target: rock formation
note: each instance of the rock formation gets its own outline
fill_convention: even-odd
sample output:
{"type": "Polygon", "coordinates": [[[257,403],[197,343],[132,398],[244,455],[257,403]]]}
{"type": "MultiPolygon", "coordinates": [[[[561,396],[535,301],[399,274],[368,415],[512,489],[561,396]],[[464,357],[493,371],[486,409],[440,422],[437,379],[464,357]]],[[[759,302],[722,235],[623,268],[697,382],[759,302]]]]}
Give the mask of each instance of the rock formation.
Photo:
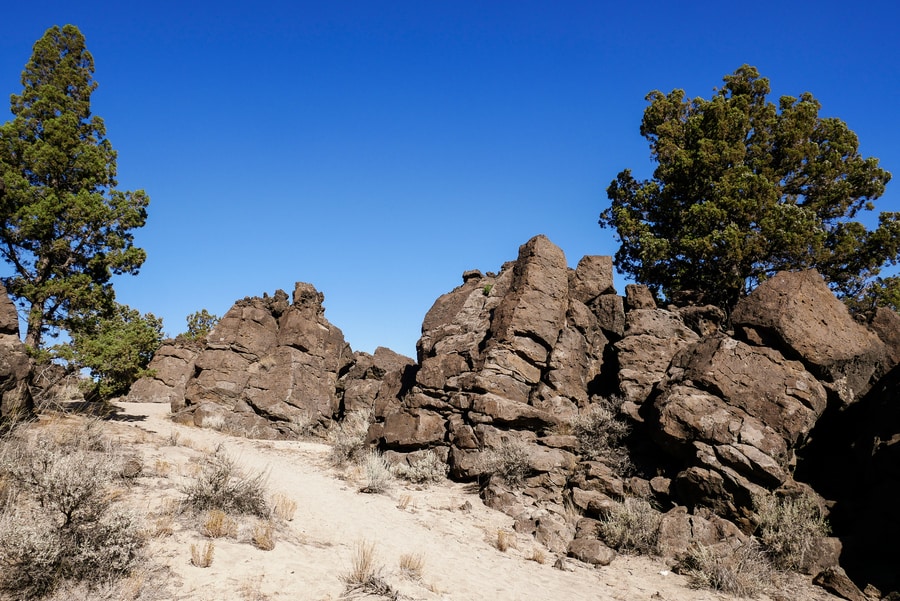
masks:
{"type": "Polygon", "coordinates": [[[884,535],[900,536],[893,527],[878,529],[875,519],[897,524],[893,501],[900,492],[897,464],[900,417],[896,401],[900,371],[900,317],[888,309],[875,311],[866,325],[853,319],[816,272],[781,273],[763,283],[734,309],[729,323],[721,310],[711,306],[659,306],[646,286],[628,285],[623,298],[613,286],[611,257],[587,256],[572,270],[561,250],[541,235],[521,246],[516,260],[504,264],[498,273],[464,272],[460,286],[437,299],[425,317],[415,362],[381,347],[374,354],[352,353],[339,330],[325,320],[321,294],[308,284],[297,284],[291,303],[285,293],[238,301],[198,349],[171,342],[153,358],[157,375],[133,386],[131,399],[169,401],[177,419],[260,437],[292,436],[303,430],[323,428],[353,411],[372,415],[368,438],[393,461],[411,463],[430,451],[448,465],[451,477],[478,482],[485,502],[515,517],[515,526],[551,549],[597,565],[607,565],[616,554],[597,538],[601,519],[627,498],[650,499],[663,513],[660,524],[660,551],[674,557],[692,545],[745,540],[757,527],[756,499],[766,495],[809,495],[831,511],[837,538],[825,540],[803,569],[838,575],[837,557],[856,581],[900,588],[888,575],[899,558],[884,535]],[[601,425],[603,440],[586,439],[592,423],[601,425]]]}
{"type": "Polygon", "coordinates": [[[297,282],[290,302],[285,291],[278,290],[271,296],[247,298],[236,302],[203,342],[172,340],[165,343],[155,355],[149,367],[155,374],[137,381],[131,388],[128,399],[135,402],[169,402],[178,421],[227,430],[234,433],[257,438],[290,437],[324,427],[347,411],[374,407],[384,379],[390,381],[385,390],[400,391],[400,372],[413,361],[386,349],[377,349],[374,356],[352,352],[341,331],[325,319],[322,294],[309,284],[297,282]]]}
{"type": "Polygon", "coordinates": [[[6,289],[0,283],[0,424],[7,419],[15,419],[27,416],[33,411],[33,402],[30,389],[30,385],[33,372],[33,363],[19,337],[19,322],[15,305],[8,295],[6,289]]]}

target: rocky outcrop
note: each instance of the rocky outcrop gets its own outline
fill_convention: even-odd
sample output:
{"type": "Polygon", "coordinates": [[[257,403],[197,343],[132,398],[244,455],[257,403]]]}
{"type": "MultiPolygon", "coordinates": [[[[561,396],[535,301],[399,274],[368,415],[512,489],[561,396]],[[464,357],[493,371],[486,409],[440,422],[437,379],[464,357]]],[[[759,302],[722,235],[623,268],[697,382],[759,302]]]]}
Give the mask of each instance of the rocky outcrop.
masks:
{"type": "Polygon", "coordinates": [[[734,326],[748,342],[780,349],[786,356],[802,361],[807,368],[829,388],[844,407],[851,404],[867,392],[872,385],[892,367],[887,348],[875,333],[853,319],[845,305],[836,298],[816,270],[798,272],[781,272],[764,282],[750,295],[739,302],[731,315],[734,326]]]}
{"type": "Polygon", "coordinates": [[[402,374],[414,362],[387,349],[377,349],[374,355],[352,352],[341,331],[325,319],[322,294],[309,284],[297,283],[291,299],[281,289],[271,296],[247,298],[237,302],[223,317],[205,340],[197,342],[170,341],[157,352],[149,367],[156,373],[133,384],[128,399],[137,402],[170,402],[176,420],[258,438],[291,437],[326,427],[346,411],[374,408],[385,381],[384,399],[395,398],[402,384],[402,374]]]}
{"type": "Polygon", "coordinates": [[[194,364],[203,347],[203,342],[178,339],[166,340],[157,351],[148,366],[151,375],[140,379],[131,386],[128,395],[129,402],[150,402],[169,403],[174,413],[185,408],[185,390],[187,382],[194,372],[194,364]]]}
{"type": "Polygon", "coordinates": [[[26,417],[32,413],[34,407],[30,387],[33,370],[33,363],[19,337],[19,325],[17,311],[5,288],[0,283],[0,426],[5,420],[26,417]]]}

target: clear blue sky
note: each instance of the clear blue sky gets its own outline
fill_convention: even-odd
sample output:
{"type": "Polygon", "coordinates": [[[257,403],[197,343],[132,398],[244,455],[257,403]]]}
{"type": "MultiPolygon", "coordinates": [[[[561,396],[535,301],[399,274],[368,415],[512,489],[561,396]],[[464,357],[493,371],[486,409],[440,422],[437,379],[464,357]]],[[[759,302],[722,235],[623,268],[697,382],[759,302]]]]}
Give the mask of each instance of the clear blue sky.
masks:
{"type": "Polygon", "coordinates": [[[614,254],[614,234],[596,224],[609,182],[625,167],[644,177],[652,172],[647,144],[637,131],[648,91],[684,88],[690,96],[709,97],[724,75],[749,62],[770,79],[775,96],[810,91],[823,103],[822,115],[841,117],[860,137],[862,154],[877,157],[896,177],[875,209],[900,211],[900,4],[893,0],[794,2],[473,2],[469,1],[311,2],[100,2],[6,2],[0,14],[0,94],[21,92],[20,75],[34,43],[50,25],[74,23],[85,35],[96,65],[93,111],[106,121],[109,139],[119,153],[119,189],[145,189],[151,197],[148,223],[135,237],[149,256],[139,275],[115,280],[118,301],[162,317],[169,335],[185,330],[185,315],[204,307],[221,316],[237,299],[292,288],[295,281],[309,281],[325,294],[326,318],[342,329],[353,349],[371,352],[380,344],[412,356],[424,315],[437,297],[459,284],[463,270],[497,271],[533,235],[544,233],[564,250],[572,267],[584,254],[614,254]]]}

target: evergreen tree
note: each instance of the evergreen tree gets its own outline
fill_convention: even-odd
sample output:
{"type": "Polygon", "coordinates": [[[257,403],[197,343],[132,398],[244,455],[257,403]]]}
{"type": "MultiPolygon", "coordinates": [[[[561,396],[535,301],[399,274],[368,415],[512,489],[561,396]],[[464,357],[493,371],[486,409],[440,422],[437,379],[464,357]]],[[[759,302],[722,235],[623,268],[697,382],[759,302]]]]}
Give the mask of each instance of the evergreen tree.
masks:
{"type": "Polygon", "coordinates": [[[683,290],[701,294],[704,300],[730,310],[740,297],[778,270],[817,268],[836,293],[852,303],[867,298],[886,298],[877,289],[891,282],[875,278],[886,264],[897,264],[900,247],[900,213],[881,213],[878,227],[871,231],[854,219],[861,211],[872,211],[891,176],[874,159],[859,156],[857,136],[840,119],[819,117],[820,103],[810,94],[780,98],[778,106],[767,100],[770,82],[746,64],[724,79],[725,85],[709,99],[686,100],[684,90],[649,93],[640,132],[650,143],[651,155],[657,166],[651,179],[638,182],[629,170],[621,171],[606,191],[612,205],[601,213],[600,225],[615,229],[621,245],[615,257],[616,267],[666,297],[683,290]]]}
{"type": "Polygon", "coordinates": [[[93,79],[94,61],[77,26],[51,27],[33,47],[33,53],[22,74],[23,93],[11,97],[12,120],[0,126],[0,255],[11,266],[13,274],[2,279],[8,290],[27,311],[26,345],[38,349],[46,332],[73,328],[69,315],[111,314],[114,310],[114,293],[110,279],[115,274],[136,274],[145,259],[145,252],[133,245],[133,229],[144,226],[149,199],[143,191],[125,192],[116,190],[116,153],[107,139],[103,120],[91,114],[90,98],[97,85],[93,79]]]}

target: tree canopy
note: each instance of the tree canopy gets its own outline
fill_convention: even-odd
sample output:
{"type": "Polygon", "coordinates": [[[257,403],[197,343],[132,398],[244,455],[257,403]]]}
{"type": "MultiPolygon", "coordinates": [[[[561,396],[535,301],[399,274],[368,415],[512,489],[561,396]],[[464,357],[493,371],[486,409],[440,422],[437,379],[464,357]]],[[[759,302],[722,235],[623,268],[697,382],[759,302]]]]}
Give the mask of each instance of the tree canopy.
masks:
{"type": "Polygon", "coordinates": [[[107,139],[103,120],[91,114],[90,99],[98,84],[93,80],[94,61],[77,26],[50,27],[33,47],[33,53],[22,74],[23,93],[10,96],[13,119],[0,127],[0,255],[12,268],[13,274],[2,279],[8,290],[27,311],[26,343],[33,348],[41,347],[47,330],[72,329],[70,315],[83,316],[93,311],[109,315],[114,309],[114,293],[110,279],[115,274],[136,274],[145,259],[145,251],[133,245],[133,230],[145,224],[149,199],[143,191],[116,191],[116,153],[107,139]]]}
{"type": "Polygon", "coordinates": [[[770,82],[746,64],[724,78],[724,86],[709,99],[687,99],[683,90],[649,92],[640,131],[649,142],[655,168],[652,178],[638,182],[626,168],[606,189],[612,205],[601,213],[599,225],[615,229],[621,246],[615,256],[616,268],[666,297],[688,290],[727,310],[761,281],[781,270],[816,268],[838,295],[850,300],[891,297],[871,290],[885,282],[875,278],[884,266],[897,263],[900,246],[900,212],[882,212],[874,230],[853,219],[862,212],[871,211],[891,177],[876,158],[863,158],[858,151],[858,138],[841,119],[819,116],[820,104],[810,93],[781,97],[777,105],[768,100],[770,82]]]}

